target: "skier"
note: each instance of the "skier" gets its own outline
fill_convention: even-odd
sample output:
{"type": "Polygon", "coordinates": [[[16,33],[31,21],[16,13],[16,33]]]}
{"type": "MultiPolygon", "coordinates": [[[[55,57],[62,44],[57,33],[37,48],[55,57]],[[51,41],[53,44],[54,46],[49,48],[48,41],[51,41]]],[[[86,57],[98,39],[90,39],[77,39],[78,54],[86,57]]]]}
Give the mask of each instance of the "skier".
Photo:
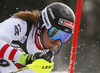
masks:
{"type": "MultiPolygon", "coordinates": [[[[21,11],[12,15],[13,16],[0,23],[0,58],[0,71],[2,71],[2,73],[5,73],[13,71],[23,67],[24,66],[33,62],[33,63],[38,60],[43,59],[43,61],[47,62],[48,60],[48,65],[52,66],[48,69],[48,73],[49,72],[53,69],[53,60],[54,54],[53,50],[59,46],[61,46],[61,44],[66,42],[71,36],[73,33],[74,26],[74,22],[75,18],[74,13],[71,8],[64,4],[59,2],[55,2],[45,7],[41,12],[37,10],[32,11],[34,12],[26,11],[21,11]]],[[[39,62],[38,64],[41,66],[46,63],[39,62]]],[[[45,71],[42,68],[38,70],[41,72],[45,71]]],[[[30,73],[34,72],[32,73],[38,72],[37,70],[33,69],[34,70],[30,73]]],[[[45,67],[44,69],[47,70],[45,67]]]]}

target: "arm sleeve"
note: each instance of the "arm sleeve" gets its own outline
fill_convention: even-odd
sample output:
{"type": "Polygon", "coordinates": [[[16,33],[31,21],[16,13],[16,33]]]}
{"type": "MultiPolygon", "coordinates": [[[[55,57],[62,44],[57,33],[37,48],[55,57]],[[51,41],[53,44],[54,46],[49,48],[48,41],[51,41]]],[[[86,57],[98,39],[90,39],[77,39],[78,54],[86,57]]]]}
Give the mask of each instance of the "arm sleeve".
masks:
{"type": "Polygon", "coordinates": [[[25,34],[27,30],[27,26],[26,21],[22,20],[18,18],[10,18],[4,21],[5,22],[0,23],[1,27],[0,25],[0,58],[5,59],[17,61],[19,61],[19,57],[22,52],[18,51],[18,50],[10,46],[10,44],[13,40],[17,40],[21,39],[21,36],[22,38],[25,34]]]}

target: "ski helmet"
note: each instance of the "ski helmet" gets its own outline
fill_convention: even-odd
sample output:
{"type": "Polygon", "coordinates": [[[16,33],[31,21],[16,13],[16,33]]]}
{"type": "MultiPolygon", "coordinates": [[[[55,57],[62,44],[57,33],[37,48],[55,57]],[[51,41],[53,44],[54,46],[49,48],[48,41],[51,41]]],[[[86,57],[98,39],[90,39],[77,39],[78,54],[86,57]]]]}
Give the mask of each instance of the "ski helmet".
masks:
{"type": "Polygon", "coordinates": [[[42,29],[45,25],[46,29],[50,30],[53,26],[54,27],[60,30],[68,33],[71,34],[73,33],[74,25],[75,17],[74,13],[70,7],[62,3],[58,2],[55,2],[45,7],[41,12],[41,18],[43,23],[42,23],[41,27],[42,29]]]}
{"type": "Polygon", "coordinates": [[[49,5],[42,10],[42,14],[43,24],[44,22],[43,26],[44,26],[48,29],[49,29],[54,26],[55,27],[66,32],[71,33],[72,33],[73,27],[74,29],[74,24],[75,18],[74,13],[71,9],[71,8],[64,4],[59,2],[54,2],[56,3],[53,3],[49,5]]]}

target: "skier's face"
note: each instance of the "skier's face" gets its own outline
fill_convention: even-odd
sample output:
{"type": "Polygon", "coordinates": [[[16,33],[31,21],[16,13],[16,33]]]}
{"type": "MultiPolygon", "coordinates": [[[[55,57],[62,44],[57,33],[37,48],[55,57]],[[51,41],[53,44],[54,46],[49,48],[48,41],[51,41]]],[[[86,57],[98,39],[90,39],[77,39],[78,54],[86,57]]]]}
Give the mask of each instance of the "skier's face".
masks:
{"type": "Polygon", "coordinates": [[[43,36],[43,40],[41,37],[42,41],[42,42],[45,47],[46,48],[52,50],[57,47],[61,44],[61,41],[59,40],[51,40],[47,33],[49,31],[46,29],[44,29],[43,36]]]}

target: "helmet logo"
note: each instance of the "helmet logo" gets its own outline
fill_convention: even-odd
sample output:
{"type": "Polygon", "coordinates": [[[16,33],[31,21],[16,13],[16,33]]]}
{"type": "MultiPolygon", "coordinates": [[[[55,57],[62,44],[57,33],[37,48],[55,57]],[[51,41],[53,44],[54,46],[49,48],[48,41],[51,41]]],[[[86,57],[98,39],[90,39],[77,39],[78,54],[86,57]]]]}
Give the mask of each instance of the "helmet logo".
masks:
{"type": "Polygon", "coordinates": [[[44,11],[43,16],[44,14],[44,19],[47,25],[48,27],[49,25],[49,24],[46,18],[46,15],[44,11]]]}
{"type": "Polygon", "coordinates": [[[74,29],[74,24],[68,21],[65,21],[64,25],[72,29],[74,29]]]}
{"type": "Polygon", "coordinates": [[[50,7],[49,9],[48,9],[53,20],[54,18],[55,20],[55,17],[50,7]]]}
{"type": "Polygon", "coordinates": [[[74,23],[71,22],[64,19],[60,18],[58,22],[58,24],[68,27],[72,29],[74,29],[74,23]]]}
{"type": "Polygon", "coordinates": [[[68,29],[64,29],[64,31],[69,32],[69,30],[68,29]]]}

